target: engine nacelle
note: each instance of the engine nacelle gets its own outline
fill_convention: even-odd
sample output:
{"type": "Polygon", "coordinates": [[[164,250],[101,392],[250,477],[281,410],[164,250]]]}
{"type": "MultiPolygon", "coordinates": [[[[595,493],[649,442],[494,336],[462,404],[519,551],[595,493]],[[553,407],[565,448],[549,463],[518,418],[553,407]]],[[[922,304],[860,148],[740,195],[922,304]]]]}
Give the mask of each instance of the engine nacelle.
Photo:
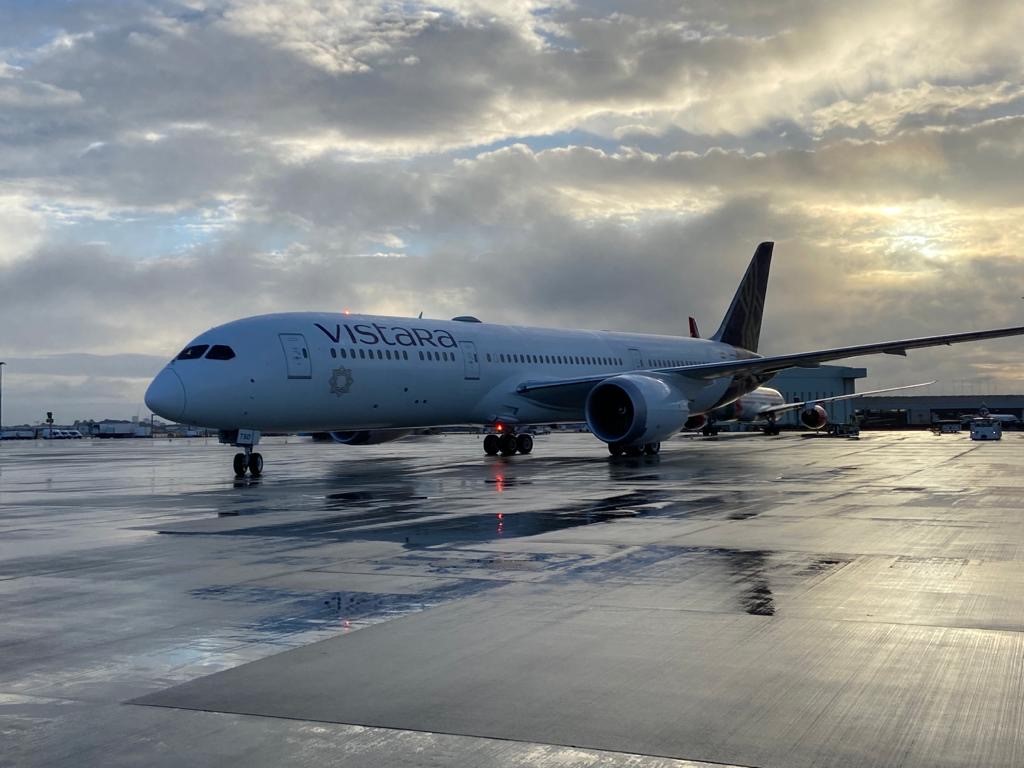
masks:
{"type": "Polygon", "coordinates": [[[705,414],[696,414],[688,418],[684,425],[684,429],[698,431],[704,429],[708,423],[708,416],[705,414]]]}
{"type": "Polygon", "coordinates": [[[799,417],[800,421],[804,427],[814,430],[819,430],[826,426],[828,422],[828,416],[826,410],[820,405],[813,405],[801,410],[799,417]]]}
{"type": "Polygon", "coordinates": [[[609,444],[634,445],[659,442],[679,432],[689,417],[688,397],[666,376],[633,373],[613,376],[596,385],[588,395],[585,407],[585,417],[591,432],[601,440],[609,444]]]}
{"type": "Polygon", "coordinates": [[[397,440],[410,434],[412,430],[388,429],[379,430],[333,431],[326,434],[335,442],[347,445],[373,445],[397,440]]]}

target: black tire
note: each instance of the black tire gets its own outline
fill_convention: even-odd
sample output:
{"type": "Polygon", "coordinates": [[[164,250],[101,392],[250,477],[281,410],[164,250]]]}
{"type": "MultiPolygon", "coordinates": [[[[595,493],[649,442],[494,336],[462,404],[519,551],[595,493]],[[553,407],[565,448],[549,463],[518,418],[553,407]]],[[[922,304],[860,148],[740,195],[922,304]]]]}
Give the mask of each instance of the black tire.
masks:
{"type": "Polygon", "coordinates": [[[488,434],[484,439],[483,446],[485,453],[490,456],[493,456],[498,454],[500,450],[500,441],[497,435],[493,434],[488,434]]]}
{"type": "Polygon", "coordinates": [[[517,436],[517,449],[520,454],[530,454],[533,449],[534,441],[531,435],[527,434],[521,434],[517,436]]]}
{"type": "Polygon", "coordinates": [[[618,457],[622,456],[624,451],[622,447],[616,444],[609,443],[608,448],[610,455],[614,457],[618,457]]]}
{"type": "Polygon", "coordinates": [[[246,457],[244,453],[238,453],[234,455],[233,464],[233,468],[236,476],[241,477],[246,474],[247,466],[246,457]]]}
{"type": "Polygon", "coordinates": [[[637,445],[626,447],[624,452],[626,456],[633,457],[639,457],[643,455],[643,446],[637,445]]]}
{"type": "Polygon", "coordinates": [[[252,476],[256,477],[261,475],[263,470],[263,456],[259,453],[251,453],[248,460],[248,467],[252,476]]]}
{"type": "Polygon", "coordinates": [[[515,454],[518,448],[516,435],[509,433],[505,433],[499,439],[499,445],[500,451],[503,456],[510,456],[515,454]]]}
{"type": "Polygon", "coordinates": [[[660,442],[655,442],[653,443],[649,443],[645,445],[643,450],[646,455],[656,455],[660,453],[661,446],[660,442]]]}

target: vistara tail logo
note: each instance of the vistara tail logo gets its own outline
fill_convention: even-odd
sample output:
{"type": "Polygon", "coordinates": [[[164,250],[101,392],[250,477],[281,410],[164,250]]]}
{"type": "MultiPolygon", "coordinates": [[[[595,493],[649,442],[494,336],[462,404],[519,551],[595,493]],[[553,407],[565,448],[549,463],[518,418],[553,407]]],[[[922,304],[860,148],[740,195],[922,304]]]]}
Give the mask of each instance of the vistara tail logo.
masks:
{"type": "Polygon", "coordinates": [[[351,370],[344,368],[338,368],[333,370],[329,383],[331,393],[337,396],[345,395],[349,392],[354,381],[351,370]]]}

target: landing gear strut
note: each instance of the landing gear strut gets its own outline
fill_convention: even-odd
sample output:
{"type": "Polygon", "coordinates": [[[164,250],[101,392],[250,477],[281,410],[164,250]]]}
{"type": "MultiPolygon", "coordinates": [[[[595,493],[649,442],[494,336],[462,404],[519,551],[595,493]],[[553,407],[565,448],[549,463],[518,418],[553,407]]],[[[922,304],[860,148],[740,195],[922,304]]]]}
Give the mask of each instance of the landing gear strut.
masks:
{"type": "Polygon", "coordinates": [[[488,434],[484,439],[483,447],[486,454],[492,456],[499,454],[506,456],[511,456],[517,453],[528,454],[532,452],[534,443],[532,435],[526,434],[518,434],[511,432],[504,432],[500,434],[488,434]]]}
{"type": "Polygon", "coordinates": [[[766,436],[778,436],[781,430],[775,419],[769,419],[764,426],[763,431],[766,436]]]}

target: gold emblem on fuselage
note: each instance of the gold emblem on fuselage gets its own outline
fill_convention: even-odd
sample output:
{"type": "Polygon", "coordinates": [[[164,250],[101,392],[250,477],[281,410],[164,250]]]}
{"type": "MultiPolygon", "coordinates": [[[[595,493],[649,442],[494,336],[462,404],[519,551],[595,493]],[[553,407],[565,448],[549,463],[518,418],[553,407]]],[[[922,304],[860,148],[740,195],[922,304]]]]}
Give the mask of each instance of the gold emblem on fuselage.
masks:
{"type": "Polygon", "coordinates": [[[333,370],[329,383],[331,393],[337,396],[340,396],[349,392],[354,380],[350,369],[344,368],[338,368],[333,370]]]}

